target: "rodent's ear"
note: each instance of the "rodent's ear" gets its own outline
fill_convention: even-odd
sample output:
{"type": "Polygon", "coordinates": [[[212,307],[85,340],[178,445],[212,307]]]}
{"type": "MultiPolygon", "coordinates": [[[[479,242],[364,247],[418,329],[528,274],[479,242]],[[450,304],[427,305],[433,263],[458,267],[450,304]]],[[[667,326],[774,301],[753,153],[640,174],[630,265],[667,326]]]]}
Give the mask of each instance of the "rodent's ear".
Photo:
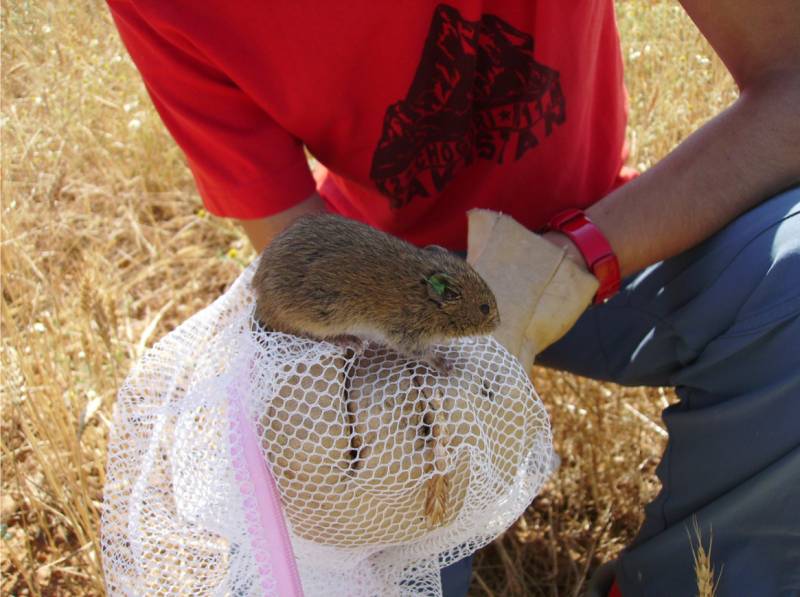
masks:
{"type": "Polygon", "coordinates": [[[429,276],[425,281],[427,284],[429,297],[439,304],[460,298],[460,294],[457,289],[454,281],[449,275],[442,273],[436,273],[429,276]]]}
{"type": "Polygon", "coordinates": [[[427,245],[427,246],[423,248],[428,251],[432,251],[445,253],[449,253],[449,250],[441,246],[437,245],[427,245]]]}

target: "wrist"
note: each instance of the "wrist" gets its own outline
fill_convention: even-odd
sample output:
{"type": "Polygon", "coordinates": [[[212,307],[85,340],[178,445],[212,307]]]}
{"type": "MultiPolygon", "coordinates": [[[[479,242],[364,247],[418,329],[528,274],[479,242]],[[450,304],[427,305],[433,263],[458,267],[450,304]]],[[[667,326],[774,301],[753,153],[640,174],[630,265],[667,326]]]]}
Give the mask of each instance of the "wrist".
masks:
{"type": "Polygon", "coordinates": [[[545,230],[550,233],[557,233],[566,237],[572,246],[562,245],[570,254],[570,258],[574,258],[569,252],[577,248],[586,267],[595,277],[599,283],[599,287],[593,301],[596,304],[604,302],[613,296],[619,289],[621,283],[619,262],[609,242],[601,230],[579,209],[568,209],[554,215],[549,222],[545,230]]]}

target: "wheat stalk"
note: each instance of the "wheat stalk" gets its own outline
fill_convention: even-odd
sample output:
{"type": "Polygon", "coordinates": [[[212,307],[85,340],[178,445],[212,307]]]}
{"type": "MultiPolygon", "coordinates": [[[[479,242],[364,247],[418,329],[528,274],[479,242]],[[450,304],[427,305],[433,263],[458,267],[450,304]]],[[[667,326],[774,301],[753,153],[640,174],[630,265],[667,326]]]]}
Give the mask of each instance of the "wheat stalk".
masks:
{"type": "Polygon", "coordinates": [[[429,528],[440,526],[447,518],[451,484],[451,476],[446,472],[447,466],[447,454],[446,447],[449,439],[443,419],[441,392],[437,391],[436,396],[432,397],[429,403],[430,409],[426,414],[426,422],[431,421],[431,449],[432,461],[429,469],[435,473],[425,483],[426,496],[425,497],[424,512],[429,528]]]}
{"type": "Polygon", "coordinates": [[[702,532],[696,517],[693,520],[693,532],[697,542],[697,549],[694,548],[694,542],[690,534],[689,541],[692,549],[697,587],[697,593],[698,597],[715,597],[719,582],[722,574],[722,570],[716,575],[711,558],[712,540],[710,530],[707,550],[703,544],[702,532]]]}

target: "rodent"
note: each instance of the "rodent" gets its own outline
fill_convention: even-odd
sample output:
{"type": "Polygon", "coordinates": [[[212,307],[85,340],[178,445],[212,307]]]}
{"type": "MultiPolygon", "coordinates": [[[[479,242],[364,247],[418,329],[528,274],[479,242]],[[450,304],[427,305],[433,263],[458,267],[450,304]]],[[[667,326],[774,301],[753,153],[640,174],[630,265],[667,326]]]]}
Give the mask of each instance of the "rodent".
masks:
{"type": "Polygon", "coordinates": [[[252,284],[256,297],[255,317],[265,326],[276,331],[331,340],[356,337],[360,340],[375,340],[407,356],[427,360],[446,372],[449,367],[431,352],[431,345],[457,337],[490,334],[500,322],[495,296],[484,280],[465,260],[439,247],[420,248],[365,224],[336,215],[325,213],[301,216],[274,238],[263,251],[252,284]]]}

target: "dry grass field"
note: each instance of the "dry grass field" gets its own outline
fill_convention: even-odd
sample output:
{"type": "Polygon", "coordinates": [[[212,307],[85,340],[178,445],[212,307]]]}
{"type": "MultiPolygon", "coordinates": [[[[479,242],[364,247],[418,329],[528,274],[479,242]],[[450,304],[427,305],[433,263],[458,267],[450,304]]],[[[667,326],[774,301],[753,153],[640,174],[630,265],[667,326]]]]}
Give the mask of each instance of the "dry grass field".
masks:
{"type": "MultiPolygon", "coordinates": [[[[254,256],[241,232],[231,223],[209,217],[203,210],[181,155],[153,111],[137,73],[121,45],[103,3],[98,0],[10,0],[2,9],[2,458],[1,591],[10,595],[98,595],[104,593],[98,539],[106,445],[115,391],[134,360],[157,339],[216,297],[254,256]]],[[[473,584],[474,595],[579,595],[589,574],[602,562],[613,557],[634,535],[641,521],[641,508],[659,489],[654,470],[666,440],[658,413],[673,397],[669,390],[623,388],[536,369],[533,379],[550,411],[562,464],[561,470],[518,523],[478,557],[473,584]]],[[[617,0],[631,102],[631,164],[643,170],[649,167],[696,127],[733,100],[737,94],[723,67],[675,1],[617,0]]]]}

